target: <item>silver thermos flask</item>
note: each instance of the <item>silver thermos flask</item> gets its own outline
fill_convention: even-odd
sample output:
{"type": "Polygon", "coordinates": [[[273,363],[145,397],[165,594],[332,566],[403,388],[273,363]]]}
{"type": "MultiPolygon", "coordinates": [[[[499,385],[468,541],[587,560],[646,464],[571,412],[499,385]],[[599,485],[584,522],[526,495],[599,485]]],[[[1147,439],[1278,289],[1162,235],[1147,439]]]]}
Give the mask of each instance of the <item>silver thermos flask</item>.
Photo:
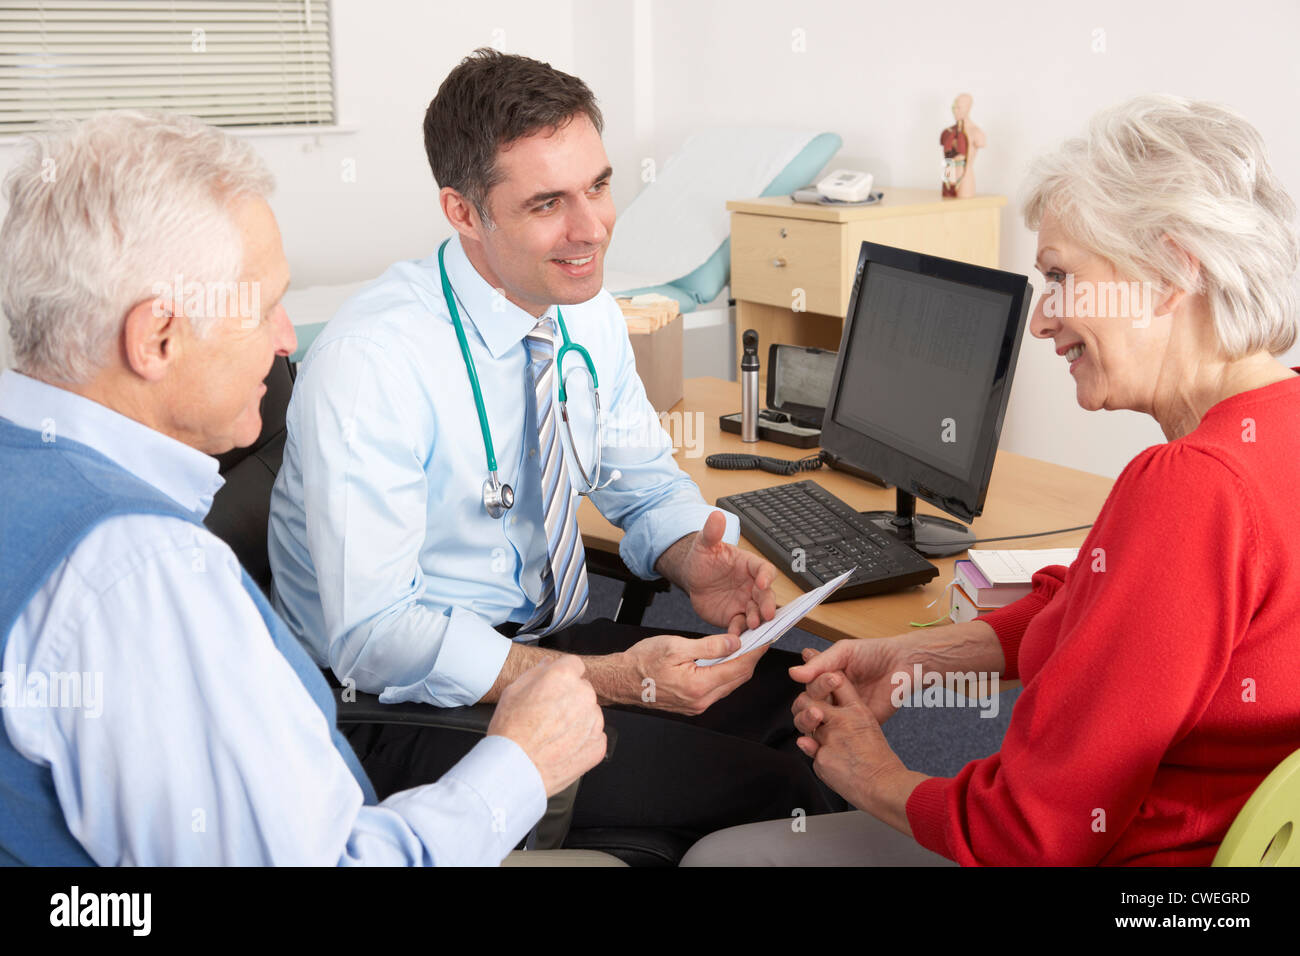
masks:
{"type": "Polygon", "coordinates": [[[751,328],[743,333],[743,354],[740,367],[740,374],[742,389],[742,424],[741,435],[744,442],[758,442],[759,399],[758,395],[759,387],[758,333],[751,328]]]}

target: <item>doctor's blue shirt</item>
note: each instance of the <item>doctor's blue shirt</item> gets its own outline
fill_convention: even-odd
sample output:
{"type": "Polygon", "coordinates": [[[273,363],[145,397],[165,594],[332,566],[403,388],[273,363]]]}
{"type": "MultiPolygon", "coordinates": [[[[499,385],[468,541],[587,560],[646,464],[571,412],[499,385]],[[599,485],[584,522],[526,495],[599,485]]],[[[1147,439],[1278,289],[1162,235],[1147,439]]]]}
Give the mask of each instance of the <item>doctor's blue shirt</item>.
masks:
{"type": "MultiPolygon", "coordinates": [[[[514,488],[517,503],[501,520],[488,516],[481,497],[488,474],[484,442],[463,357],[443,297],[436,251],[424,260],[398,263],[348,301],[316,339],[302,363],[287,414],[287,443],[272,498],[268,538],[276,607],[318,663],[386,702],[415,701],[452,707],[479,701],[494,683],[512,643],[494,625],[526,621],[543,596],[542,573],[547,561],[535,413],[524,338],[539,321],[490,286],[468,260],[456,236],[446,246],[446,268],[477,371],[501,480],[514,488]]],[[[624,318],[612,296],[604,290],[588,302],[560,307],[572,341],[587,348],[595,365],[605,419],[601,478],[620,477],[590,497],[605,517],[624,531],[619,553],[632,572],[648,580],[660,555],[676,540],[701,528],[712,510],[673,459],[673,450],[638,377],[624,318]]],[[[576,449],[589,469],[595,457],[594,403],[589,376],[576,353],[564,365],[576,449]]],[[[572,488],[577,473],[564,425],[558,422],[572,488]]],[[[738,522],[729,514],[726,541],[738,540],[738,522]]]]}

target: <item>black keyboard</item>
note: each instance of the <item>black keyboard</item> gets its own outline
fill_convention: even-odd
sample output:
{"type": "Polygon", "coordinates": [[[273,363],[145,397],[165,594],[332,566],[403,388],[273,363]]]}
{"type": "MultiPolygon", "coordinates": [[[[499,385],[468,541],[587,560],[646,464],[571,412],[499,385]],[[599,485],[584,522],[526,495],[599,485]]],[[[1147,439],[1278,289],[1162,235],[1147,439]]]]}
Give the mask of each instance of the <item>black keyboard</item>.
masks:
{"type": "Polygon", "coordinates": [[[716,506],[739,516],[742,532],[759,551],[807,592],[855,567],[852,576],[827,601],[846,600],[925,584],[938,575],[938,569],[901,541],[875,527],[857,511],[810,479],[719,498],[716,506]]]}

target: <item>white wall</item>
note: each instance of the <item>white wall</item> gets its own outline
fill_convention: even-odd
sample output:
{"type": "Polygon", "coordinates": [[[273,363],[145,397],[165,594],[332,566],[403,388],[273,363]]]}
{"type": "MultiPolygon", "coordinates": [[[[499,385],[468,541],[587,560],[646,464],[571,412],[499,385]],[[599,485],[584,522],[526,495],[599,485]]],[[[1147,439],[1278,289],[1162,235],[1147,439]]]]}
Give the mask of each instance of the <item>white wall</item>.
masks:
{"type": "MultiPolygon", "coordinates": [[[[573,70],[574,35],[572,5],[566,0],[541,4],[521,0],[456,4],[415,0],[333,0],[336,74],[341,123],[356,126],[356,133],[313,135],[291,133],[250,137],[277,177],[277,188],[272,204],[280,225],[295,287],[351,282],[375,277],[396,260],[427,256],[439,239],[451,233],[437,204],[437,193],[424,153],[421,124],[424,112],[443,78],[458,61],[478,46],[492,46],[546,60],[560,69],[573,70]],[[355,170],[355,182],[344,176],[345,169],[355,170]]],[[[10,343],[0,315],[0,368],[10,365],[10,343]]],[[[13,143],[0,144],[0,171],[7,172],[16,154],[13,143]]],[[[0,196],[0,217],[8,208],[0,196]]]]}
{"type": "Polygon", "coordinates": [[[437,191],[425,156],[422,131],[423,114],[444,77],[459,60],[480,45],[543,59],[564,70],[572,70],[574,35],[570,2],[540,4],[517,0],[491,3],[447,3],[424,0],[334,0],[337,85],[341,121],[358,127],[356,134],[321,136],[319,148],[312,137],[297,135],[259,138],[253,141],[278,175],[275,207],[296,286],[372,279],[398,259],[428,256],[440,238],[451,235],[437,201],[437,191]],[[344,180],[345,163],[355,169],[355,182],[344,180]]]}
{"type": "MultiPolygon", "coordinates": [[[[663,163],[692,129],[719,123],[799,123],[840,133],[846,144],[836,164],[870,169],[884,186],[936,186],[939,132],[950,121],[949,104],[959,91],[975,96],[973,115],[991,143],[978,159],[979,190],[1015,196],[1022,169],[1034,155],[1081,131],[1092,111],[1140,92],[1163,91],[1227,102],[1259,126],[1276,167],[1293,196],[1300,198],[1300,126],[1295,120],[1300,68],[1293,46],[1300,33],[1300,4],[1290,0],[1148,2],[1097,0],[1083,7],[1017,0],[986,4],[940,0],[919,4],[846,0],[594,0],[457,4],[410,0],[333,0],[341,121],[358,126],[354,134],[264,136],[253,140],[280,180],[274,203],[297,286],[372,278],[394,260],[425,255],[448,230],[441,218],[419,131],[424,109],[450,66],[476,46],[491,45],[537,57],[584,77],[598,94],[606,117],[606,145],[615,167],[614,194],[621,209],[637,192],[642,159],[663,163]],[[343,181],[346,160],[355,165],[356,182],[343,181]],[[803,31],[804,53],[794,50],[795,30],[803,31]],[[1093,52],[1098,30],[1104,31],[1105,51],[1093,52]]],[[[1084,413],[1074,402],[1072,382],[1048,343],[1026,338],[1003,438],[1003,448],[1114,476],[1139,449],[1164,439],[1150,418],[1127,412],[1084,413]]],[[[1032,275],[1034,239],[1011,206],[1003,218],[1002,267],[1032,275]]],[[[0,170],[7,169],[13,152],[0,144],[0,170]]],[[[0,336],[0,361],[7,357],[7,336],[0,336]]]]}
{"type": "MultiPolygon", "coordinates": [[[[990,146],[977,160],[978,189],[1012,197],[1003,219],[1002,267],[1032,276],[1036,288],[1043,284],[1033,267],[1035,242],[1014,204],[1022,171],[1033,156],[1082,131],[1091,112],[1139,93],[1157,91],[1226,102],[1258,126],[1270,147],[1273,163],[1293,197],[1300,198],[1300,126],[1295,120],[1300,71],[1294,45],[1300,34],[1300,5],[1291,0],[1144,2],[1097,0],[1085,5],[1046,4],[1035,0],[978,3],[936,0],[922,4],[852,0],[809,0],[797,5],[779,0],[658,0],[652,4],[654,137],[606,137],[615,168],[634,172],[646,156],[662,163],[694,128],[720,123],[801,123],[841,134],[845,146],[834,164],[871,170],[882,185],[938,188],[938,132],[951,122],[950,103],[956,94],[969,91],[976,99],[971,118],[985,130],[990,146]]],[[[1011,450],[1113,477],[1141,449],[1164,439],[1153,419],[1131,412],[1085,413],[1075,404],[1073,382],[1049,343],[1026,336],[1001,445],[1011,450]]],[[[616,45],[628,17],[601,12],[611,4],[577,0],[577,21],[608,18],[606,48],[616,45]]],[[[602,92],[607,115],[630,106],[625,86],[612,85],[602,92]]],[[[578,43],[577,66],[599,59],[578,43]]]]}

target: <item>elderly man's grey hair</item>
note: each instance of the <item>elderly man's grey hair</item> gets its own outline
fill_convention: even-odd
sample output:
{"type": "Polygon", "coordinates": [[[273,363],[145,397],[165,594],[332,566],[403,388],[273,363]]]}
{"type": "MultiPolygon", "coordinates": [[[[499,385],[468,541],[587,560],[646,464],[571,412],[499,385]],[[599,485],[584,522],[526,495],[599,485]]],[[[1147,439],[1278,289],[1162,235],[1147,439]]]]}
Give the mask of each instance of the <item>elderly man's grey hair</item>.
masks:
{"type": "MultiPolygon", "coordinates": [[[[32,137],[31,147],[5,181],[9,210],[0,232],[0,303],[9,321],[16,365],[20,371],[53,382],[75,384],[87,382],[108,361],[129,309],[177,283],[233,283],[239,279],[244,251],[229,206],[237,198],[266,198],[274,187],[271,175],[250,145],[190,117],[159,112],[119,110],[100,112],[82,122],[61,124],[53,132],[32,137]]],[[[191,315],[190,319],[200,337],[209,331],[215,315],[191,315]]]]}
{"type": "Polygon", "coordinates": [[[1219,344],[1228,360],[1265,350],[1275,356],[1289,350],[1297,338],[1297,296],[1295,276],[1300,259],[1294,204],[1271,170],[1260,134],[1236,112],[1222,106],[1165,95],[1144,95],[1094,115],[1086,138],[1069,140],[1057,151],[1038,160],[1030,170],[1024,207],[1026,224],[1036,231],[1048,212],[1077,243],[1109,261],[1126,278],[1206,294],[1219,344]],[[1201,262],[1200,284],[1189,275],[1186,260],[1162,238],[1166,235],[1201,262]]]}

